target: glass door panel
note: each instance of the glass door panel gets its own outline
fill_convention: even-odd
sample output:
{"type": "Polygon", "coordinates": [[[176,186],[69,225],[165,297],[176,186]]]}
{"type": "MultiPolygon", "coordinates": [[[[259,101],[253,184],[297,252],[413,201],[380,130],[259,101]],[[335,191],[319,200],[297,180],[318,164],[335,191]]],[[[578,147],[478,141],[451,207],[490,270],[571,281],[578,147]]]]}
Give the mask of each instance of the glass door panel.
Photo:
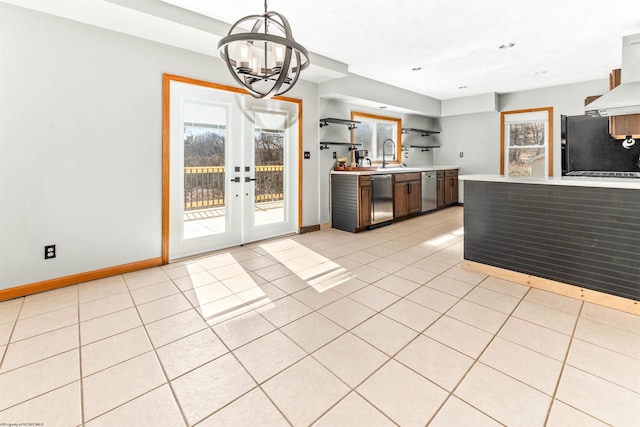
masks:
{"type": "Polygon", "coordinates": [[[190,100],[185,100],[184,105],[184,216],[183,231],[185,239],[197,238],[227,232],[225,197],[225,145],[227,134],[227,107],[190,100]]]}
{"type": "Polygon", "coordinates": [[[254,164],[255,172],[254,205],[253,218],[255,227],[285,221],[285,216],[284,202],[285,204],[284,171],[285,150],[286,138],[285,127],[287,116],[280,112],[255,112],[256,117],[254,133],[254,164]]]}

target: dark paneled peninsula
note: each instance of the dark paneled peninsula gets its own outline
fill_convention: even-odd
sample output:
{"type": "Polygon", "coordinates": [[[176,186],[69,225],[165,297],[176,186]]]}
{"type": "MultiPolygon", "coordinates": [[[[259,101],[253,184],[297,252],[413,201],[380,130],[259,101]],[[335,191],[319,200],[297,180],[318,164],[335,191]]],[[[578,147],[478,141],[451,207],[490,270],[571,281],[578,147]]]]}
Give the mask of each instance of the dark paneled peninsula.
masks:
{"type": "Polygon", "coordinates": [[[479,263],[625,298],[640,301],[640,180],[599,180],[559,178],[547,179],[513,179],[500,176],[472,175],[464,177],[464,259],[479,263]]]}

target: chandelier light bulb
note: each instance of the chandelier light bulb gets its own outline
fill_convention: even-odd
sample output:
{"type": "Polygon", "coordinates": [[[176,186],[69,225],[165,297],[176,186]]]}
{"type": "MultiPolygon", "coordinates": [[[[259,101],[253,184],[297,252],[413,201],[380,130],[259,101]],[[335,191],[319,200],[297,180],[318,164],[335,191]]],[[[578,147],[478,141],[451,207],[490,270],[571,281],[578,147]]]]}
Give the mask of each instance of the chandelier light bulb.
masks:
{"type": "Polygon", "coordinates": [[[251,62],[251,69],[253,74],[258,74],[262,73],[261,62],[260,58],[257,56],[253,56],[251,62]]]}
{"type": "Polygon", "coordinates": [[[282,68],[284,61],[286,50],[285,46],[275,43],[272,46],[273,59],[274,63],[274,69],[277,68],[282,68]]]}
{"type": "Polygon", "coordinates": [[[249,70],[251,66],[252,58],[252,46],[248,43],[238,43],[237,52],[237,64],[238,68],[246,69],[249,70]]]}

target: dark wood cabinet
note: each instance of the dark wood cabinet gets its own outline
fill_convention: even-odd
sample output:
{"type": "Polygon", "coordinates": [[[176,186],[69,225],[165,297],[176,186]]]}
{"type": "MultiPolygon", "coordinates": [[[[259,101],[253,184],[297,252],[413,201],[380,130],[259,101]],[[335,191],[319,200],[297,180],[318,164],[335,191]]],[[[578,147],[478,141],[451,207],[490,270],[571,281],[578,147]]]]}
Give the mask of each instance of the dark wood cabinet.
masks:
{"type": "Polygon", "coordinates": [[[458,202],[458,170],[446,170],[444,180],[444,204],[448,206],[449,205],[454,204],[458,202]]]}
{"type": "Polygon", "coordinates": [[[365,227],[371,225],[371,180],[370,176],[359,176],[358,207],[358,225],[360,228],[365,227]]]}
{"type": "Polygon", "coordinates": [[[628,115],[614,116],[610,117],[609,126],[609,131],[612,137],[616,139],[626,139],[626,137],[630,135],[634,138],[640,138],[640,114],[636,114],[632,115],[628,115]]]}
{"type": "Polygon", "coordinates": [[[421,188],[420,173],[403,173],[394,175],[394,218],[397,218],[420,212],[421,204],[421,188]]]}
{"type": "Polygon", "coordinates": [[[445,206],[445,171],[437,171],[437,209],[445,206]]]}

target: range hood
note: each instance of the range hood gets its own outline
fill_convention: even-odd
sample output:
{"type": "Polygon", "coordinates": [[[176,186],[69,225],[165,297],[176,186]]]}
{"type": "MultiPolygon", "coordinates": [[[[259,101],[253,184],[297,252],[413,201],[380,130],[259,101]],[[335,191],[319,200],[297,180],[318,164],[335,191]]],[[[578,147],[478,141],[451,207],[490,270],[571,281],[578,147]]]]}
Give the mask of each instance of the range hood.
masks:
{"type": "Polygon", "coordinates": [[[640,34],[625,36],[622,40],[622,61],[621,84],[599,98],[589,104],[585,107],[586,113],[593,116],[603,116],[601,117],[635,114],[640,114],[640,34]]]}

